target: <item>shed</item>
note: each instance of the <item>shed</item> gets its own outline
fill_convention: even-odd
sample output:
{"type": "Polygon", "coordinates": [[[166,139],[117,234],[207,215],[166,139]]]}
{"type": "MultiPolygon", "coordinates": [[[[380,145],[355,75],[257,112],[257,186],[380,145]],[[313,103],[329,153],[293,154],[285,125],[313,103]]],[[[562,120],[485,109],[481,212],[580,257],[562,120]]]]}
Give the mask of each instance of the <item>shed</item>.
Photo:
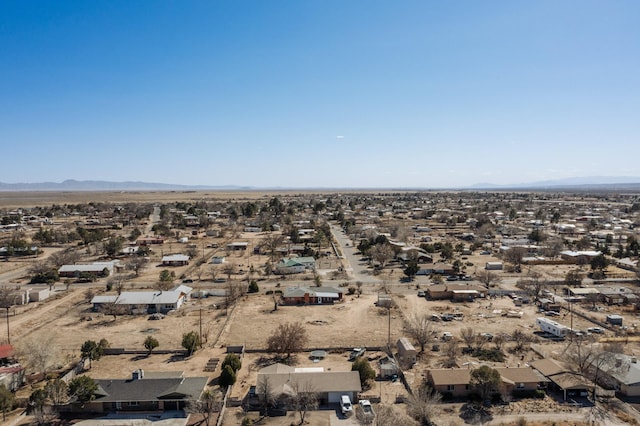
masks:
{"type": "Polygon", "coordinates": [[[486,262],[485,267],[486,270],[502,270],[503,268],[503,263],[501,262],[486,262]]]}
{"type": "Polygon", "coordinates": [[[398,352],[398,358],[401,364],[409,366],[413,365],[417,360],[417,351],[413,345],[406,337],[403,337],[398,340],[396,344],[398,352]]]}
{"type": "Polygon", "coordinates": [[[606,316],[606,322],[611,324],[614,325],[618,325],[622,326],[623,324],[623,317],[619,315],[613,314],[611,314],[606,316]]]}

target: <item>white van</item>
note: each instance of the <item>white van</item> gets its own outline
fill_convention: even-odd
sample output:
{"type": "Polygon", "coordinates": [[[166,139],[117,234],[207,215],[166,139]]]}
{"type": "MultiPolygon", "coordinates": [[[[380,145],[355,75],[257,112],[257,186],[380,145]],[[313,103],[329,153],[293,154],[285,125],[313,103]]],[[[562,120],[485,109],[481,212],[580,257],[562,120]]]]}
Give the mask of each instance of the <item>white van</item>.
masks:
{"type": "Polygon", "coordinates": [[[351,414],[353,410],[352,404],[349,396],[347,395],[341,395],[340,403],[341,413],[347,416],[351,414]]]}

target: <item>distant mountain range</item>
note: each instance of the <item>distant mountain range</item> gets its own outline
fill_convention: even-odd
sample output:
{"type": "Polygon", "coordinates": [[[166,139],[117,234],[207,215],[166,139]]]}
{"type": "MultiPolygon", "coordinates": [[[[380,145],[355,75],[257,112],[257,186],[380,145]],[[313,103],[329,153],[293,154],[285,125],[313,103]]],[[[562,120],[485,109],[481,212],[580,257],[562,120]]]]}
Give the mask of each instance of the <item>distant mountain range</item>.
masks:
{"type": "MultiPolygon", "coordinates": [[[[132,181],[118,182],[94,180],[81,181],[77,180],[66,180],[62,182],[21,183],[0,183],[0,191],[196,191],[209,190],[232,191],[271,190],[284,190],[291,189],[302,190],[306,189],[311,190],[348,189],[352,190],[365,189],[382,189],[380,188],[327,188],[319,187],[297,188],[275,187],[261,187],[226,185],[222,186],[200,185],[186,185],[132,181]]],[[[640,177],[574,177],[563,179],[542,181],[516,184],[500,185],[489,183],[479,183],[469,186],[445,188],[440,189],[487,190],[571,190],[640,190],[640,177]]],[[[428,188],[412,187],[403,189],[409,190],[434,189],[438,188],[428,188]]],[[[401,189],[403,188],[388,188],[392,189],[401,189]]]]}
{"type": "Polygon", "coordinates": [[[594,177],[575,177],[516,184],[499,185],[490,183],[480,183],[472,185],[467,189],[562,189],[566,188],[583,189],[640,189],[640,177],[618,176],[596,176],[594,177]]]}
{"type": "Polygon", "coordinates": [[[121,182],[101,181],[87,180],[89,181],[68,180],[61,182],[21,183],[4,183],[0,182],[0,191],[141,191],[164,191],[207,190],[251,190],[251,187],[233,186],[184,185],[130,181],[121,182]]]}

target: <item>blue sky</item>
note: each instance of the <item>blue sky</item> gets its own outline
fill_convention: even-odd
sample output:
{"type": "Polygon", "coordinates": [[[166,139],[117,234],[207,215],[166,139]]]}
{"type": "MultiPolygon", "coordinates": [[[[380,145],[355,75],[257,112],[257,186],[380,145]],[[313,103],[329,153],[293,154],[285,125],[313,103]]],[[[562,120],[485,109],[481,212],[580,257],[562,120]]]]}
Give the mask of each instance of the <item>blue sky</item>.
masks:
{"type": "Polygon", "coordinates": [[[640,1],[601,1],[368,1],[332,0],[248,1],[53,1],[5,0],[0,3],[0,148],[3,156],[0,182],[61,181],[65,179],[162,182],[181,184],[304,187],[452,187],[484,182],[511,184],[576,176],[640,176],[640,1]]]}

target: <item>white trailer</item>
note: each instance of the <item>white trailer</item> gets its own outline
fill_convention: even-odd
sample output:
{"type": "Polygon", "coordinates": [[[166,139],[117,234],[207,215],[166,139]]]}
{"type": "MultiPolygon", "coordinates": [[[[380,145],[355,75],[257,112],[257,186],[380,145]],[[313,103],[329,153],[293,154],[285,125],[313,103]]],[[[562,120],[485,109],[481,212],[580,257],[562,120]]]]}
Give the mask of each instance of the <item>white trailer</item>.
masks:
{"type": "Polygon", "coordinates": [[[571,332],[571,328],[570,328],[550,319],[542,317],[536,318],[536,324],[540,327],[543,332],[549,333],[557,337],[563,338],[571,332]]]}

